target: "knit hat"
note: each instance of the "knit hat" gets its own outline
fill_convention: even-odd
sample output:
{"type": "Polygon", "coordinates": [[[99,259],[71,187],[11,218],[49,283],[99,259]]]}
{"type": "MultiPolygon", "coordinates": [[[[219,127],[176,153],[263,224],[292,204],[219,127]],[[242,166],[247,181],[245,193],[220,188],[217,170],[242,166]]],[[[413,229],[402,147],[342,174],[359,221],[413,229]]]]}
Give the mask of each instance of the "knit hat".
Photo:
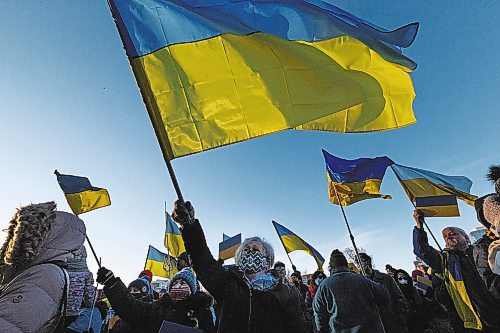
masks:
{"type": "Polygon", "coordinates": [[[298,271],[294,271],[291,275],[291,277],[297,277],[300,281],[302,278],[301,273],[298,271]]]}
{"type": "Polygon", "coordinates": [[[279,267],[285,268],[285,264],[283,262],[279,261],[277,261],[274,265],[275,270],[278,266],[279,267]]]}
{"type": "Polygon", "coordinates": [[[185,281],[189,286],[192,294],[196,293],[197,289],[197,280],[194,274],[190,268],[189,267],[185,267],[180,271],[173,276],[170,283],[170,289],[172,285],[173,286],[174,282],[181,279],[185,281]]]}
{"type": "Polygon", "coordinates": [[[139,278],[141,278],[146,277],[149,282],[151,283],[152,281],[153,275],[151,271],[152,270],[144,270],[139,274],[139,278]]]}
{"type": "Polygon", "coordinates": [[[332,251],[330,258],[329,267],[332,268],[347,267],[348,263],[346,258],[342,252],[337,249],[336,249],[332,251]]]}
{"type": "Polygon", "coordinates": [[[134,287],[138,289],[141,293],[143,297],[144,296],[152,294],[152,289],[150,284],[146,280],[142,278],[138,278],[130,283],[128,286],[129,290],[132,287],[134,287]]]}
{"type": "Polygon", "coordinates": [[[181,253],[177,259],[179,260],[177,261],[184,260],[188,266],[191,266],[191,261],[189,256],[187,252],[182,252],[184,253],[181,253]]]}
{"type": "Polygon", "coordinates": [[[487,175],[487,179],[493,182],[495,186],[495,194],[490,195],[485,198],[483,202],[483,211],[484,217],[488,223],[495,226],[497,230],[500,230],[500,165],[490,166],[489,172],[487,175]]]}

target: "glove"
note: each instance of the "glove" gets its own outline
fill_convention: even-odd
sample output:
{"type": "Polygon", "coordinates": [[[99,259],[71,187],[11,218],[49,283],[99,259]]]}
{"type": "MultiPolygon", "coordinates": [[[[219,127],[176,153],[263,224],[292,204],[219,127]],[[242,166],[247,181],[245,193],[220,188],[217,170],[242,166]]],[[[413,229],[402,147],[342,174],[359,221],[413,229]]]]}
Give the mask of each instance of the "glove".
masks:
{"type": "Polygon", "coordinates": [[[107,286],[107,285],[111,285],[116,279],[112,271],[104,267],[102,267],[98,269],[96,281],[101,284],[107,286]]]}
{"type": "Polygon", "coordinates": [[[195,212],[193,207],[189,201],[183,202],[179,200],[177,200],[174,204],[174,208],[172,214],[172,218],[178,223],[182,225],[189,224],[194,220],[195,212]]]}

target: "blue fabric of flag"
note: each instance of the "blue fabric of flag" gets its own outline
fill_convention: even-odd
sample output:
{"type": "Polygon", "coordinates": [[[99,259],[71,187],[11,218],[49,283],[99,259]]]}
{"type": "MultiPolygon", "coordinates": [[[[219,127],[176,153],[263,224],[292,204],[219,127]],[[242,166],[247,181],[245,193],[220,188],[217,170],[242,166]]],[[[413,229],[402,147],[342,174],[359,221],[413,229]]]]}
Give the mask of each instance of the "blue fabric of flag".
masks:
{"type": "Polygon", "coordinates": [[[57,180],[61,188],[65,194],[72,194],[90,190],[95,191],[101,190],[101,188],[93,187],[90,182],[88,178],[84,177],[76,176],[71,175],[57,174],[57,180]]]}
{"type": "Polygon", "coordinates": [[[166,213],[166,233],[169,234],[181,235],[181,232],[179,228],[170,215],[171,214],[166,213]]]}
{"type": "Polygon", "coordinates": [[[159,262],[164,262],[166,254],[161,252],[154,247],[153,246],[149,246],[148,256],[147,259],[148,259],[159,262]]]}
{"type": "Polygon", "coordinates": [[[408,47],[413,41],[418,31],[418,23],[412,23],[392,31],[388,31],[361,19],[335,6],[330,2],[318,0],[284,0],[278,1],[260,0],[221,0],[217,1],[209,0],[202,1],[182,0],[110,0],[110,6],[121,32],[128,32],[127,36],[122,36],[128,57],[133,58],[151,53],[166,46],[203,40],[224,34],[246,35],[258,32],[268,33],[287,40],[308,41],[320,41],[342,36],[349,36],[359,40],[389,61],[406,67],[411,70],[416,69],[416,63],[401,53],[398,47],[408,47]]]}
{"type": "Polygon", "coordinates": [[[229,238],[220,243],[219,244],[219,252],[221,252],[234,246],[237,245],[241,244],[241,233],[237,235],[229,238]]]}
{"type": "Polygon", "coordinates": [[[323,149],[323,153],[326,163],[327,171],[332,181],[340,183],[345,183],[362,182],[371,179],[382,179],[388,166],[392,165],[394,162],[386,156],[373,158],[361,158],[353,160],[348,160],[339,158],[330,154],[323,149]]]}

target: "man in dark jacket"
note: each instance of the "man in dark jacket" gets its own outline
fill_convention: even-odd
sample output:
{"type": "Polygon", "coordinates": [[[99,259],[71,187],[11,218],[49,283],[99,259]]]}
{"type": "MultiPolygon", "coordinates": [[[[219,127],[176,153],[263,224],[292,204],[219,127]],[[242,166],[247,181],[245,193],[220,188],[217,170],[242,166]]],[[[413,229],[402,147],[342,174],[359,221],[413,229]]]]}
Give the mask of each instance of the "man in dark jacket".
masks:
{"type": "Polygon", "coordinates": [[[367,253],[360,253],[361,265],[359,265],[364,271],[367,277],[376,282],[384,286],[388,291],[390,295],[390,302],[385,306],[380,308],[382,318],[386,332],[391,333],[401,333],[408,332],[407,325],[407,321],[409,313],[409,306],[403,294],[392,277],[373,268],[372,263],[372,259],[367,253]]]}
{"type": "Polygon", "coordinates": [[[275,271],[270,269],[274,261],[274,252],[270,244],[257,237],[246,239],[239,247],[235,256],[236,266],[223,268],[221,264],[214,259],[209,250],[199,221],[194,218],[194,210],[189,202],[184,203],[177,200],[171,217],[182,226],[182,234],[186,249],[191,258],[193,267],[199,279],[204,286],[221,306],[218,333],[305,333],[305,322],[298,291],[295,287],[281,283],[275,271]]]}
{"type": "Polygon", "coordinates": [[[348,265],[346,258],[339,250],[334,250],[331,255],[329,264],[331,275],[321,283],[316,293],[313,303],[315,323],[317,332],[322,333],[330,332],[335,333],[385,333],[384,327],[379,312],[379,307],[390,302],[390,297],[388,291],[381,285],[363,276],[350,271],[347,267],[348,265]]]}
{"type": "Polygon", "coordinates": [[[443,285],[440,289],[446,291],[440,294],[449,297],[449,303],[442,299],[439,300],[451,314],[456,313],[460,318],[462,327],[458,326],[451,316],[450,318],[456,331],[463,332],[470,330],[489,332],[500,332],[500,317],[497,312],[500,306],[487,289],[473,262],[472,249],[467,235],[462,229],[454,227],[446,227],[442,232],[446,245],[445,249],[441,252],[437,251],[428,244],[427,235],[423,228],[423,214],[419,211],[415,211],[413,216],[416,224],[413,233],[413,240],[414,254],[426,261],[435,272],[435,276],[440,277],[443,285]]]}

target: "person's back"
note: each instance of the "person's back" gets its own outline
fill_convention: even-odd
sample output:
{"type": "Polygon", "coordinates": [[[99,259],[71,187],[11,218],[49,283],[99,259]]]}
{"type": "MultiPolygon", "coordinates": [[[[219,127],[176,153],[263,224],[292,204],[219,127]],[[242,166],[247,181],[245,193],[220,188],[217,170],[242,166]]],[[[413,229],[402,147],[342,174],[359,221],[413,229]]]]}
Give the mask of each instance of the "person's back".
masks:
{"type": "MultiPolygon", "coordinates": [[[[383,286],[349,270],[347,267],[347,260],[344,264],[338,265],[332,265],[332,258],[330,262],[331,272],[331,276],[322,282],[316,293],[313,304],[314,314],[317,331],[321,333],[325,332],[346,333],[372,333],[385,332],[382,323],[377,306],[388,303],[390,299],[388,292],[383,286]]],[[[346,259],[342,254],[341,262],[346,259]]],[[[340,255],[337,253],[334,255],[340,257],[341,253],[339,251],[340,255]]]]}

